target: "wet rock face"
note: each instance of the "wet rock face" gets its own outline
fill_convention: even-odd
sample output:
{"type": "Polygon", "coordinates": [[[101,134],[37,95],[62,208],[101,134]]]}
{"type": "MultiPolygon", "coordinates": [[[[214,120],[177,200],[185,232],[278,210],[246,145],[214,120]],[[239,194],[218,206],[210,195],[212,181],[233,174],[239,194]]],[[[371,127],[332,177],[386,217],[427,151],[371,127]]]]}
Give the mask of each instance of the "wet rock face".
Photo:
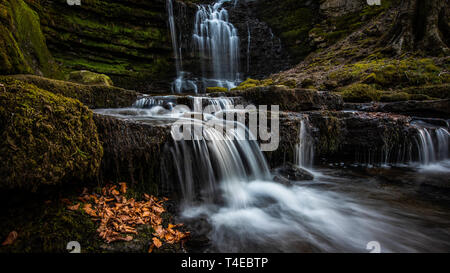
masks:
{"type": "Polygon", "coordinates": [[[363,9],[367,4],[367,0],[326,0],[321,2],[320,8],[323,13],[329,16],[337,17],[342,16],[346,14],[359,11],[363,9]]]}
{"type": "Polygon", "coordinates": [[[66,0],[57,0],[55,1],[28,1],[30,6],[37,11],[47,44],[52,55],[68,70],[80,70],[84,69],[110,76],[116,86],[142,91],[147,90],[168,90],[174,71],[169,31],[167,25],[166,0],[143,1],[137,0],[115,1],[82,1],[80,6],[69,6],[66,0]]]}
{"type": "Polygon", "coordinates": [[[260,79],[269,75],[289,68],[292,61],[280,38],[275,35],[267,23],[260,20],[257,15],[255,8],[256,1],[239,1],[236,6],[230,3],[226,6],[229,10],[230,20],[238,30],[240,41],[240,69],[245,76],[260,79]]]}
{"type": "Polygon", "coordinates": [[[450,99],[443,99],[441,100],[413,101],[414,100],[388,103],[346,103],[345,106],[346,109],[351,109],[360,111],[373,112],[378,112],[393,113],[409,115],[416,116],[436,118],[450,118],[450,99]]]}
{"type": "Polygon", "coordinates": [[[342,112],[313,112],[308,113],[311,125],[316,129],[313,134],[316,141],[315,148],[315,154],[320,158],[330,160],[368,162],[392,162],[402,158],[402,153],[409,140],[416,132],[409,124],[411,118],[406,116],[382,113],[342,112]]]}
{"type": "Polygon", "coordinates": [[[112,117],[95,114],[94,119],[97,126],[100,140],[103,144],[104,155],[101,163],[101,167],[99,176],[101,181],[112,181],[117,182],[124,181],[128,181],[137,189],[155,194],[159,193],[162,188],[162,161],[164,145],[171,139],[169,127],[144,124],[127,120],[122,120],[112,117]]]}
{"type": "Polygon", "coordinates": [[[314,176],[309,172],[303,169],[298,167],[291,163],[277,170],[279,174],[291,181],[300,181],[313,180],[314,176]]]}
{"type": "Polygon", "coordinates": [[[242,97],[248,101],[256,105],[279,105],[280,110],[285,111],[295,111],[297,112],[323,109],[336,110],[342,109],[343,103],[342,98],[338,95],[328,92],[320,92],[313,90],[295,88],[289,88],[285,86],[265,86],[250,88],[240,91],[240,90],[229,92],[228,95],[242,97]]]}

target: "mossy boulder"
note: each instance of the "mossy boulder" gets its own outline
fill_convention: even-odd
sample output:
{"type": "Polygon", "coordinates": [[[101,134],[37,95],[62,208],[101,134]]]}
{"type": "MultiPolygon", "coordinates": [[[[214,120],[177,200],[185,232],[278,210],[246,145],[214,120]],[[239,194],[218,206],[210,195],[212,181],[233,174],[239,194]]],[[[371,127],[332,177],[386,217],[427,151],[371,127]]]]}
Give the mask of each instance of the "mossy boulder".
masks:
{"type": "Polygon", "coordinates": [[[360,103],[375,101],[379,101],[381,94],[381,92],[377,90],[377,89],[370,85],[364,84],[353,84],[339,90],[345,102],[360,103]]]}
{"type": "Polygon", "coordinates": [[[82,71],[74,71],[69,74],[69,79],[70,81],[82,84],[91,85],[96,85],[113,86],[113,83],[109,76],[85,70],[80,70],[82,71]]]}
{"type": "Polygon", "coordinates": [[[68,98],[40,89],[33,85],[11,79],[1,81],[5,88],[0,91],[0,159],[2,163],[0,167],[0,188],[20,188],[34,190],[43,185],[56,185],[64,182],[89,180],[96,177],[103,153],[103,149],[98,137],[97,129],[93,120],[93,113],[85,106],[77,100],[68,98]]]}

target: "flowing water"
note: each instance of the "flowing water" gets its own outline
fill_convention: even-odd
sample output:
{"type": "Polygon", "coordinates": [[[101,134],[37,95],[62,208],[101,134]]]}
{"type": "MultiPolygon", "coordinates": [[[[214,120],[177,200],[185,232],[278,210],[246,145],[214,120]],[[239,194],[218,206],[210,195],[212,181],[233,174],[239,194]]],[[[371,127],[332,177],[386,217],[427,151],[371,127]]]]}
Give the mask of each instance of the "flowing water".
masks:
{"type": "MultiPolygon", "coordinates": [[[[229,20],[228,11],[223,6],[225,3],[232,2],[236,3],[238,1],[228,0],[219,0],[212,4],[203,4],[199,5],[195,17],[192,39],[201,68],[202,74],[201,85],[203,88],[210,87],[224,87],[228,89],[234,88],[240,82],[239,63],[240,53],[238,31],[229,20]]],[[[166,4],[169,17],[169,24],[176,65],[177,77],[172,86],[172,91],[176,93],[191,92],[197,93],[199,90],[199,82],[189,79],[190,72],[183,71],[182,66],[182,55],[178,40],[177,31],[173,10],[173,4],[172,0],[167,0],[166,4]]]]}
{"type": "MultiPolygon", "coordinates": [[[[96,111],[102,114],[131,119],[170,124],[173,142],[168,145],[163,156],[168,156],[172,166],[167,166],[166,172],[173,172],[181,193],[180,220],[186,223],[193,234],[193,241],[200,237],[207,237],[208,243],[188,249],[192,251],[233,252],[367,252],[367,244],[378,244],[383,252],[421,252],[450,251],[450,199],[447,192],[435,191],[422,186],[422,182],[436,183],[448,189],[450,169],[449,158],[449,137],[448,126],[433,126],[420,122],[413,122],[417,135],[412,139],[405,139],[405,145],[394,151],[385,148],[381,157],[376,158],[369,153],[367,164],[360,164],[352,168],[342,164],[330,167],[314,166],[314,139],[311,134],[311,125],[306,115],[302,120],[299,130],[299,141],[295,148],[295,162],[298,167],[307,169],[315,175],[314,180],[307,182],[290,181],[282,184],[276,182],[257,141],[249,140],[251,133],[244,124],[234,121],[225,121],[222,116],[226,112],[233,112],[234,99],[225,98],[189,97],[189,107],[177,107],[177,96],[145,97],[126,109],[106,109],[96,111]],[[200,110],[207,104],[213,110],[203,116],[200,110]],[[379,164],[386,168],[366,168],[379,164]]],[[[183,61],[174,17],[172,0],[167,0],[169,24],[176,63],[177,76],[172,88],[174,93],[190,92],[198,93],[199,87],[218,86],[232,88],[240,82],[239,65],[239,38],[236,28],[229,21],[229,16],[224,4],[233,0],[219,0],[209,5],[197,5],[192,38],[202,71],[201,83],[190,79],[189,72],[183,71],[183,61]]],[[[251,31],[248,26],[247,71],[249,67],[251,31]]]]}
{"type": "MultiPolygon", "coordinates": [[[[413,163],[411,167],[376,169],[314,166],[314,180],[307,182],[292,182],[288,185],[275,182],[264,156],[256,142],[247,140],[241,135],[250,133],[244,125],[238,122],[232,124],[234,129],[223,134],[220,128],[228,124],[219,115],[232,110],[233,100],[225,98],[191,97],[191,104],[194,109],[176,108],[176,96],[144,98],[136,102],[133,108],[114,110],[98,110],[99,113],[118,116],[124,111],[138,120],[168,120],[172,123],[189,123],[193,125],[187,132],[191,139],[175,141],[168,146],[166,154],[170,156],[182,194],[179,217],[193,233],[193,241],[202,236],[208,238],[208,244],[188,249],[192,251],[223,252],[367,252],[367,244],[374,241],[381,246],[381,252],[430,252],[450,250],[450,199],[447,193],[417,186],[426,180],[435,179],[440,183],[448,184],[449,168],[433,169],[433,176],[416,167],[443,163],[448,157],[448,130],[442,127],[428,127],[423,124],[416,124],[418,132],[417,145],[421,161],[413,163]],[[204,105],[214,106],[211,114],[195,116],[204,105]],[[200,125],[202,137],[194,137],[196,125],[200,125]]],[[[310,133],[310,125],[306,115],[301,122],[298,144],[296,148],[298,166],[310,169],[313,167],[313,139],[310,133]]],[[[172,126],[172,135],[175,140],[180,132],[178,126],[172,126]]]]}

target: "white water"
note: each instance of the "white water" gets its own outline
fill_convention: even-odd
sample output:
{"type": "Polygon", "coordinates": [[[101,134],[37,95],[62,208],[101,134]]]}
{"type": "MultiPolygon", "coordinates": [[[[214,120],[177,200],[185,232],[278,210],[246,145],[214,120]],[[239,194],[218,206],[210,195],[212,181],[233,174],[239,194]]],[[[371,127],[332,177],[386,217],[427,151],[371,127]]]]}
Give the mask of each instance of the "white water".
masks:
{"type": "MultiPolygon", "coordinates": [[[[206,219],[210,226],[210,230],[207,234],[212,244],[206,251],[224,252],[367,252],[366,245],[372,241],[380,242],[382,252],[448,251],[450,234],[448,217],[433,210],[417,210],[415,206],[411,208],[403,204],[397,205],[388,200],[403,199],[402,195],[398,198],[394,191],[381,189],[367,184],[366,178],[342,178],[316,168],[317,173],[324,172],[312,182],[303,182],[289,186],[282,185],[273,181],[265,159],[256,142],[232,139],[243,132],[247,132],[242,124],[234,123],[235,128],[243,128],[244,130],[229,131],[224,135],[209,123],[205,124],[205,120],[213,120],[215,125],[225,126],[224,121],[218,118],[218,114],[229,109],[233,101],[226,98],[194,98],[193,107],[200,109],[205,99],[209,105],[214,105],[217,112],[200,118],[193,117],[189,111],[180,111],[176,108],[166,106],[173,102],[172,97],[155,97],[135,102],[135,107],[150,107],[150,109],[131,108],[113,111],[134,111],[138,118],[173,119],[205,125],[203,133],[207,138],[187,141],[175,141],[169,152],[174,165],[184,200],[181,221],[188,223],[198,223],[200,219],[206,219]],[[428,227],[430,223],[439,223],[433,228],[428,227]]],[[[312,166],[313,150],[307,119],[304,119],[300,128],[297,163],[301,166],[312,166]]],[[[429,138],[424,131],[424,142],[428,148],[426,154],[431,155],[429,138]]],[[[444,131],[438,130],[437,134],[442,140],[438,145],[445,146],[444,131]]]]}
{"type": "MultiPolygon", "coordinates": [[[[239,70],[239,39],[237,29],[230,23],[227,10],[222,5],[233,0],[218,0],[214,4],[208,5],[198,5],[198,10],[195,16],[194,26],[192,39],[199,57],[202,73],[202,85],[204,88],[209,87],[224,87],[228,89],[234,88],[240,81],[239,70]]],[[[177,77],[172,84],[172,92],[177,93],[189,92],[194,93],[199,93],[198,82],[189,78],[190,72],[183,71],[182,54],[177,33],[173,9],[173,0],[166,0],[166,4],[174,56],[176,60],[176,67],[177,77]]]]}
{"type": "Polygon", "coordinates": [[[310,134],[309,130],[309,123],[306,116],[301,122],[300,129],[299,138],[299,142],[296,146],[295,161],[298,166],[307,169],[312,169],[313,162],[314,158],[314,140],[310,134]]]}
{"type": "Polygon", "coordinates": [[[440,127],[435,127],[427,126],[422,123],[417,123],[413,125],[415,125],[418,133],[417,136],[418,161],[420,164],[420,168],[424,171],[446,172],[450,172],[449,148],[449,142],[450,134],[446,128],[440,127]]]}
{"type": "Polygon", "coordinates": [[[224,3],[232,1],[230,0],[220,0],[212,5],[199,5],[195,18],[193,40],[201,60],[201,65],[203,73],[203,78],[204,86],[216,86],[225,87],[229,89],[235,87],[239,80],[239,39],[237,29],[229,21],[228,11],[222,7],[224,3]]]}
{"type": "Polygon", "coordinates": [[[172,92],[177,93],[183,93],[183,91],[189,91],[194,93],[198,93],[198,89],[197,84],[193,81],[185,78],[187,73],[183,71],[182,56],[181,48],[179,47],[178,42],[177,32],[174,15],[173,8],[173,4],[172,0],[166,0],[166,6],[168,14],[168,18],[172,44],[175,59],[176,67],[176,71],[177,77],[172,84],[172,92]]]}

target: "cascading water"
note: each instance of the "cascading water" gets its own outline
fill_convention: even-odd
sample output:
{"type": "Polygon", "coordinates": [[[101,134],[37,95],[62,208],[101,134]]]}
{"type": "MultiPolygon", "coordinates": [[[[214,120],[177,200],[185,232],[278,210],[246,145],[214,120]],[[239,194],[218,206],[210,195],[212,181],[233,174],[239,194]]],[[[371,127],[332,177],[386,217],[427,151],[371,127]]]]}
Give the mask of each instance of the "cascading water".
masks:
{"type": "MultiPolygon", "coordinates": [[[[230,89],[236,86],[240,82],[239,73],[239,42],[238,31],[229,21],[227,9],[223,8],[224,4],[234,0],[217,0],[214,4],[208,5],[198,5],[198,11],[196,12],[192,39],[198,55],[202,71],[202,87],[225,87],[230,89]]],[[[173,0],[166,0],[172,44],[176,63],[177,78],[172,84],[172,91],[176,93],[191,92],[198,93],[198,84],[193,80],[189,78],[190,72],[183,71],[182,54],[178,39],[173,9],[173,0]]],[[[237,0],[233,1],[236,5],[237,0]]]]}
{"type": "MultiPolygon", "coordinates": [[[[316,171],[325,172],[310,182],[302,182],[288,186],[274,182],[264,157],[255,141],[246,140],[241,134],[249,134],[248,129],[240,122],[233,122],[233,130],[222,132],[221,127],[226,126],[228,122],[220,118],[221,112],[233,111],[233,100],[225,98],[191,97],[193,110],[176,108],[177,96],[145,97],[134,104],[134,108],[101,110],[95,112],[116,115],[121,112],[127,112],[127,120],[131,111],[138,120],[150,119],[191,124],[189,135],[200,125],[202,138],[192,137],[186,140],[179,140],[177,126],[172,127],[173,142],[168,147],[168,158],[181,189],[183,203],[180,219],[193,231],[199,231],[208,236],[211,245],[201,251],[227,252],[327,252],[344,251],[366,252],[367,243],[374,240],[380,243],[382,252],[442,251],[450,248],[447,238],[450,234],[445,228],[446,223],[441,223],[444,228],[432,229],[423,228],[428,223],[436,221],[429,212],[416,211],[414,206],[407,211],[402,203],[401,208],[385,205],[382,200],[368,199],[367,196],[387,195],[388,200],[395,200],[395,191],[384,191],[368,186],[366,178],[356,179],[336,176],[316,167],[316,171]],[[198,109],[208,104],[214,109],[213,113],[201,115],[198,109]]],[[[312,159],[312,146],[308,120],[304,117],[300,130],[297,163],[303,166],[310,166],[312,159]]],[[[444,139],[449,136],[447,131],[437,129],[436,137],[442,139],[439,150],[446,145],[444,139]]]]}
{"type": "Polygon", "coordinates": [[[172,44],[175,59],[176,67],[176,71],[177,77],[172,84],[172,92],[181,93],[186,90],[191,92],[198,93],[198,89],[197,85],[194,81],[186,79],[186,74],[187,74],[184,70],[183,72],[182,55],[181,49],[178,45],[178,41],[177,32],[174,15],[173,8],[173,0],[166,0],[166,6],[168,14],[168,18],[172,44]]]}
{"type": "Polygon", "coordinates": [[[428,170],[433,170],[446,171],[450,170],[449,149],[449,142],[450,134],[447,128],[432,126],[423,122],[416,122],[412,125],[416,127],[417,133],[415,141],[417,149],[417,159],[423,169],[428,170]]]}
{"type": "Polygon", "coordinates": [[[295,163],[300,167],[307,169],[311,169],[313,164],[314,156],[314,140],[311,135],[309,131],[309,124],[307,119],[303,118],[300,125],[299,142],[296,146],[295,163]]]}
{"type": "Polygon", "coordinates": [[[229,89],[235,87],[239,80],[239,39],[237,29],[230,23],[227,10],[223,8],[223,4],[227,2],[231,2],[231,0],[220,0],[212,5],[199,5],[198,10],[195,17],[195,21],[193,39],[201,61],[201,65],[203,73],[203,80],[204,86],[216,86],[225,87],[229,89]]]}

